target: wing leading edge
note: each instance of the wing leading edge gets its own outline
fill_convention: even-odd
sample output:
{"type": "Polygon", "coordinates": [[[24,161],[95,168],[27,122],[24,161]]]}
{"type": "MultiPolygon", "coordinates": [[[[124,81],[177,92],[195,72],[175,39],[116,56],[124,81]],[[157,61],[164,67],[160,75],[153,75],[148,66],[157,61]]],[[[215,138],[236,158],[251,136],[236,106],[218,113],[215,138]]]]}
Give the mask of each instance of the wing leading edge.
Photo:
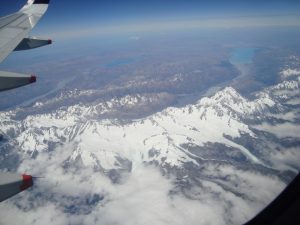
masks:
{"type": "MultiPolygon", "coordinates": [[[[49,40],[42,40],[30,38],[26,38],[29,33],[35,26],[48,9],[49,0],[29,0],[25,6],[19,11],[11,15],[1,18],[0,19],[0,64],[12,51],[21,50],[25,50],[43,46],[53,42],[49,40]]],[[[0,91],[4,91],[22,86],[33,83],[36,79],[31,75],[3,72],[0,71],[0,91]]]]}

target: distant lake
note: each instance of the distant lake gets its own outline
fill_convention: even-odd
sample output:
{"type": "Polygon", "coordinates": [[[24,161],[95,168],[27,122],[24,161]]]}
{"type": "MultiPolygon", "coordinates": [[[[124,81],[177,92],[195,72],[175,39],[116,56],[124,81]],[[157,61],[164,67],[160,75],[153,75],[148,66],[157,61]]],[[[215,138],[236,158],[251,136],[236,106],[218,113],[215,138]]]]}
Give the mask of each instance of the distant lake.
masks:
{"type": "Polygon", "coordinates": [[[233,50],[231,54],[230,61],[230,62],[235,65],[242,64],[248,64],[252,63],[253,58],[257,49],[258,48],[237,48],[233,49],[233,50]]]}

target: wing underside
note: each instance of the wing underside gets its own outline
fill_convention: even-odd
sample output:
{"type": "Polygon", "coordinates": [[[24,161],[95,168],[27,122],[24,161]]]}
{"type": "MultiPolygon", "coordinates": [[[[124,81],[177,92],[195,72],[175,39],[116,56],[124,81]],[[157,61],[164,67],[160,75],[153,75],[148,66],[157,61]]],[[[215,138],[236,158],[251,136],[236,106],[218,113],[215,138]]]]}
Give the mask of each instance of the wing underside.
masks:
{"type": "Polygon", "coordinates": [[[27,85],[32,83],[36,82],[36,77],[33,75],[28,75],[17,73],[8,72],[0,71],[0,91],[4,91],[27,85]]]}

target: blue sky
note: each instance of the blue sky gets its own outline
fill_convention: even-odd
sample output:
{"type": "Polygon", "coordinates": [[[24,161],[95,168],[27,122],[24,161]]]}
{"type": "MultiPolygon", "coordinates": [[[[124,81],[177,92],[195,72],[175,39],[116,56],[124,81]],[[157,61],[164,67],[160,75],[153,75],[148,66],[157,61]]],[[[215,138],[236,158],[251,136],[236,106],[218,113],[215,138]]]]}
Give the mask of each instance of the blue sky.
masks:
{"type": "MultiPolygon", "coordinates": [[[[268,1],[242,0],[238,1],[220,0],[135,0],[51,0],[51,10],[46,16],[51,19],[52,23],[69,24],[77,23],[81,24],[87,21],[91,23],[101,21],[106,23],[141,20],[150,20],[169,19],[208,16],[211,14],[218,15],[229,13],[242,15],[260,11],[268,11],[271,13],[291,13],[300,12],[300,1],[278,0],[268,1]]],[[[19,9],[27,0],[1,0],[0,7],[0,14],[5,14],[19,9]]]]}
{"type": "MultiPolygon", "coordinates": [[[[219,21],[213,21],[209,25],[222,24],[223,18],[256,15],[276,15],[280,14],[289,15],[299,14],[296,20],[300,22],[300,1],[278,0],[269,1],[243,0],[238,1],[230,0],[51,0],[50,8],[40,24],[34,29],[33,33],[38,35],[43,34],[54,36],[54,38],[65,37],[69,38],[75,36],[102,35],[105,33],[115,33],[117,29],[122,32],[127,31],[134,34],[139,30],[144,32],[146,27],[153,31],[157,26],[159,31],[167,28],[180,29],[180,25],[184,28],[188,23],[188,27],[197,28],[203,26],[203,24],[197,24],[202,18],[219,18],[219,21]]],[[[26,0],[1,0],[0,7],[0,15],[4,15],[15,11],[22,7],[26,2],[26,0]]]]}

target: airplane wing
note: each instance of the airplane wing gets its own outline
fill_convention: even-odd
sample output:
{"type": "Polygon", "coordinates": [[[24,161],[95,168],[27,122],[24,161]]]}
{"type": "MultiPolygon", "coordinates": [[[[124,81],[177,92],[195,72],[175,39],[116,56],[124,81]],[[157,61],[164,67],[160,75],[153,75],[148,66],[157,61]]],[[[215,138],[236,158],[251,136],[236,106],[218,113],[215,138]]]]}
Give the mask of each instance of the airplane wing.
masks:
{"type": "MultiPolygon", "coordinates": [[[[52,40],[46,40],[35,38],[31,38],[27,37],[28,34],[33,28],[44,14],[48,8],[49,0],[29,0],[25,6],[21,10],[14,14],[1,18],[0,19],[0,63],[13,51],[20,51],[40,47],[45,45],[52,44],[52,40]]],[[[0,172],[0,202],[1,202],[25,190],[33,185],[33,178],[29,175],[23,175],[12,173],[0,172]]],[[[0,91],[4,91],[26,85],[36,81],[36,77],[32,75],[0,71],[0,91]]]]}
{"type": "MultiPolygon", "coordinates": [[[[32,29],[33,29],[40,19],[45,13],[48,7],[49,0],[29,0],[25,6],[19,11],[11,15],[1,18],[0,19],[0,63],[13,51],[25,50],[43,46],[52,43],[51,40],[45,40],[33,38],[27,38],[27,36],[32,29]]],[[[16,73],[0,72],[0,91],[4,91],[22,86],[35,82],[36,80],[35,76],[16,73]]]]}

